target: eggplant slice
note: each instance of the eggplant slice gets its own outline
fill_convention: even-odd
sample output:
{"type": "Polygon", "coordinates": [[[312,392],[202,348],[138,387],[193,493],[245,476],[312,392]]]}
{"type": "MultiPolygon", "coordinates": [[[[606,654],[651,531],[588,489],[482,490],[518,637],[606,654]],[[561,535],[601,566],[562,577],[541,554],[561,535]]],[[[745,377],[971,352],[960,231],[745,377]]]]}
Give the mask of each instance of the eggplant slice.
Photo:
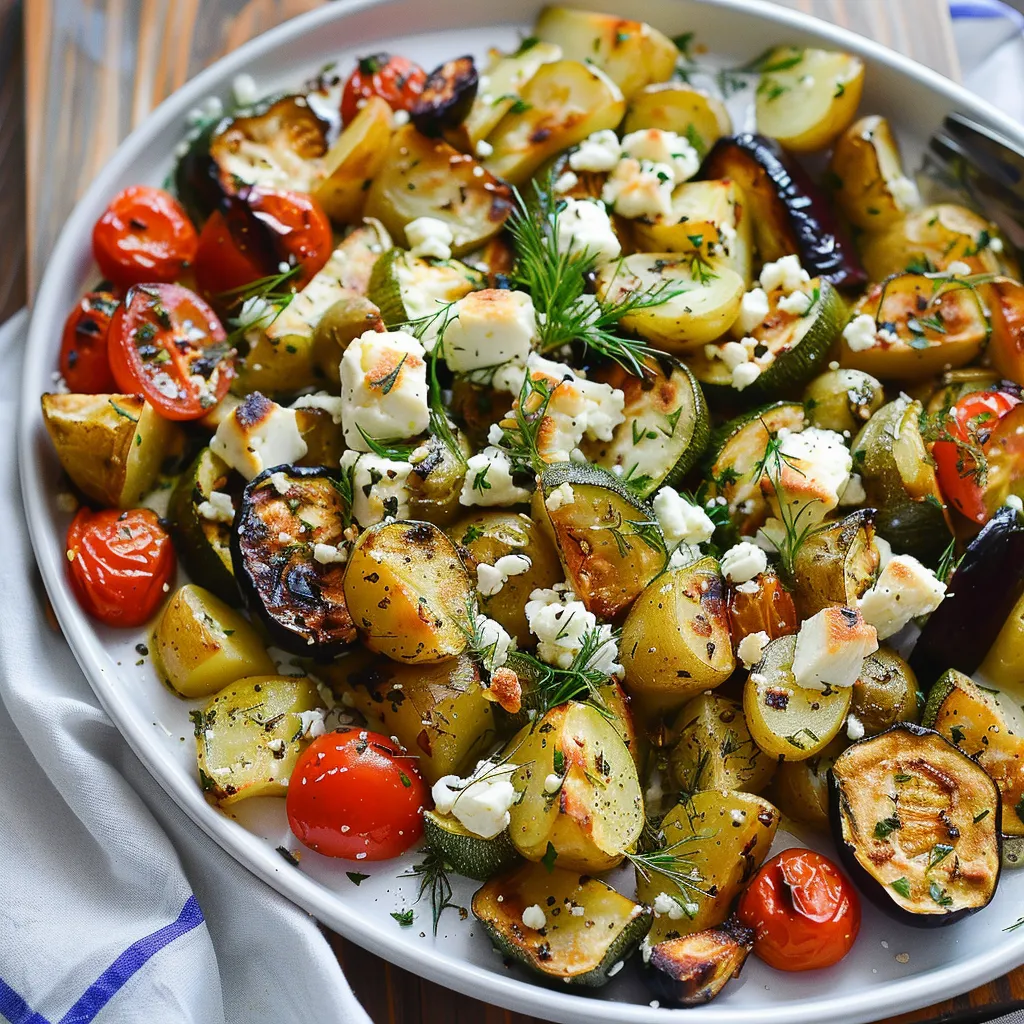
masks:
{"type": "Polygon", "coordinates": [[[464,56],[443,63],[428,76],[422,92],[411,111],[411,120],[418,130],[429,137],[439,136],[444,130],[456,127],[463,122],[472,107],[477,94],[479,76],[472,56],[464,56]]]}
{"type": "Polygon", "coordinates": [[[264,622],[274,643],[291,652],[319,658],[331,657],[356,639],[356,630],[346,604],[343,589],[345,565],[339,550],[345,543],[344,533],[348,520],[348,503],[327,469],[280,466],[265,471],[246,486],[231,534],[231,550],[234,572],[248,609],[264,622]]]}
{"type": "Polygon", "coordinates": [[[953,668],[970,675],[979,667],[1024,590],[1024,518],[1011,506],[1003,506],[968,546],[961,561],[949,581],[947,596],[927,621],[910,657],[910,665],[922,684],[930,686],[948,669],[953,668]]]}
{"type": "Polygon", "coordinates": [[[745,133],[719,139],[705,160],[700,177],[709,179],[730,178],[740,185],[748,202],[759,253],[764,262],[773,261],[789,253],[798,253],[803,266],[812,278],[820,276],[838,287],[847,288],[862,285],[867,279],[855,249],[833,212],[822,190],[817,187],[804,169],[773,140],[761,135],[745,133]]]}
{"type": "Polygon", "coordinates": [[[998,787],[980,766],[936,731],[902,722],[875,737],[856,742],[837,758],[829,772],[830,808],[834,838],[843,863],[862,891],[887,913],[906,924],[925,927],[949,924],[988,905],[997,889],[1001,859],[1001,808],[998,787]]]}

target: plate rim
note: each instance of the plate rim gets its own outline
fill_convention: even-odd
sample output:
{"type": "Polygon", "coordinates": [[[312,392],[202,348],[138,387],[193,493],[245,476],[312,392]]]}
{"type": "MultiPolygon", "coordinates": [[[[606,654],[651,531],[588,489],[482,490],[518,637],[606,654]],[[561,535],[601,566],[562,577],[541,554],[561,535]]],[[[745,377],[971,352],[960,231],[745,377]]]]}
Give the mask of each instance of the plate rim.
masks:
{"type": "MultiPolygon", "coordinates": [[[[678,1011],[625,1002],[593,1000],[510,975],[502,975],[441,954],[439,947],[389,942],[369,919],[332,895],[324,907],[324,888],[312,878],[287,866],[275,852],[207,803],[192,780],[184,778],[166,755],[137,728],[126,705],[92,652],[104,646],[66,586],[58,540],[45,529],[45,517],[36,514],[49,497],[35,450],[44,429],[34,388],[47,338],[46,311],[64,276],[78,262],[81,244],[91,228],[87,212],[99,196],[109,194],[111,184],[162,131],[180,125],[183,115],[211,92],[222,92],[232,76],[251,68],[256,59],[314,32],[318,27],[372,8],[384,8],[399,0],[337,0],[298,16],[250,40],[211,64],[160,103],[123,141],[79,199],[60,232],[32,304],[22,375],[22,395],[17,421],[17,457],[22,499],[35,559],[61,629],[100,704],[143,765],[180,808],[239,864],[325,924],[385,959],[464,994],[548,1019],[576,1020],[580,1014],[623,1024],[656,1024],[675,1019],[678,1011]]],[[[1024,935],[1007,935],[996,947],[911,977],[884,982],[855,996],[817,997],[757,1007],[757,1017],[766,1024],[813,1024],[828,1017],[853,1023],[874,1020],[882,1013],[910,1011],[960,993],[1024,963],[1024,935]]],[[[1024,146],[1024,127],[957,83],[877,42],[795,10],[750,0],[692,0],[832,43],[903,74],[977,116],[1024,146]]],[[[735,1024],[750,1020],[751,1007],[714,1004],[687,1011],[693,1019],[735,1024]]],[[[519,0],[508,5],[507,23],[515,22],[521,8],[536,7],[536,0],[519,0]]]]}

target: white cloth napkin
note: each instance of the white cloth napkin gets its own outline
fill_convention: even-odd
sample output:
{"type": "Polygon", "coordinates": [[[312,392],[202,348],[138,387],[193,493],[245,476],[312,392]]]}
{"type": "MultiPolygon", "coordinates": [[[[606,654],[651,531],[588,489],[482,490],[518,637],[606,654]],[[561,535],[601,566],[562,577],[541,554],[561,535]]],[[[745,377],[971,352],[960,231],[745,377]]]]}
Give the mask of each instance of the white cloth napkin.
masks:
{"type": "Polygon", "coordinates": [[[0,1016],[15,1024],[138,1024],[279,1024],[299,1019],[325,1024],[369,1024],[314,920],[239,866],[181,812],[149,775],[101,709],[61,635],[48,622],[42,590],[27,535],[16,471],[15,430],[25,318],[21,313],[0,330],[0,587],[0,914],[0,1016]]]}
{"type": "MultiPolygon", "coordinates": [[[[0,330],[0,602],[0,1016],[15,1024],[114,1024],[118,1022],[278,1024],[301,1018],[321,1024],[369,1024],[369,1019],[356,1002],[328,945],[311,918],[240,867],[190,821],[159,788],[103,713],[63,639],[47,622],[42,591],[26,533],[15,462],[15,424],[25,317],[21,314],[0,330]]],[[[950,3],[966,84],[1017,117],[1024,120],[1024,18],[996,0],[950,3]]],[[[994,1024],[1024,1024],[1024,1013],[1015,1013],[994,1024]]]]}

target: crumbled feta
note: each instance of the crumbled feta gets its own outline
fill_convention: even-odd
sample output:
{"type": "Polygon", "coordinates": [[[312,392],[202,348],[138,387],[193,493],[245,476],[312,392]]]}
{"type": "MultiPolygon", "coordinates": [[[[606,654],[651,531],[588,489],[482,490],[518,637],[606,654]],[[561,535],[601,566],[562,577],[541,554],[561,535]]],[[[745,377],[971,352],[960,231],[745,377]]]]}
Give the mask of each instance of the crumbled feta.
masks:
{"type": "Polygon", "coordinates": [[[904,210],[912,209],[921,205],[921,197],[916,183],[907,177],[901,175],[888,182],[889,191],[898,205],[904,210]]]}
{"type": "Polygon", "coordinates": [[[753,330],[762,324],[769,314],[770,306],[767,294],[763,288],[757,287],[743,294],[736,321],[732,325],[731,333],[737,338],[749,336],[753,330]]]}
{"type": "Polygon", "coordinates": [[[271,484],[278,494],[283,496],[287,494],[291,488],[291,483],[285,473],[280,470],[271,474],[270,479],[271,484]]]}
{"type": "Polygon", "coordinates": [[[861,720],[851,712],[847,717],[846,728],[847,737],[852,741],[856,741],[862,739],[865,734],[865,728],[861,720]]]}
{"type": "Polygon", "coordinates": [[[682,568],[687,566],[698,560],[703,556],[699,546],[688,544],[682,541],[672,550],[667,565],[668,569],[682,568]]]}
{"type": "Polygon", "coordinates": [[[657,917],[666,917],[670,920],[682,920],[687,914],[681,901],[672,895],[662,892],[657,894],[652,904],[652,908],[657,917]]]}
{"type": "Polygon", "coordinates": [[[545,912],[537,903],[524,909],[522,916],[522,923],[528,928],[535,930],[541,930],[546,926],[547,922],[545,912]]]}
{"type": "Polygon", "coordinates": [[[742,662],[745,668],[750,669],[760,661],[763,654],[764,649],[770,641],[769,634],[763,630],[745,635],[737,647],[736,653],[742,662]]]}
{"type": "Polygon", "coordinates": [[[840,497],[839,504],[843,506],[860,506],[866,501],[867,497],[861,476],[855,473],[851,473],[849,481],[841,493],[840,497]]]}
{"type": "Polygon", "coordinates": [[[767,558],[764,550],[751,541],[741,541],[727,550],[721,558],[721,566],[723,574],[730,582],[741,584],[753,579],[767,570],[767,558]]]}
{"type": "MultiPolygon", "coordinates": [[[[953,276],[960,277],[967,276],[972,274],[972,268],[967,263],[957,260],[950,263],[945,270],[941,272],[941,276],[953,276]]],[[[990,241],[990,248],[992,244],[990,241]]]]}
{"type": "Polygon", "coordinates": [[[620,161],[602,188],[602,200],[619,215],[628,219],[670,217],[672,210],[672,194],[674,186],[674,171],[671,165],[627,158],[620,161]]]}
{"type": "Polygon", "coordinates": [[[537,331],[536,314],[530,297],[526,292],[497,289],[484,289],[469,294],[455,303],[443,335],[443,357],[452,372],[464,373],[513,361],[525,362],[531,350],[531,342],[537,331]]]}
{"type": "Polygon", "coordinates": [[[754,361],[748,361],[738,365],[732,370],[731,379],[731,386],[740,392],[755,382],[762,372],[760,367],[754,361]]]}
{"type": "Polygon", "coordinates": [[[614,131],[607,129],[595,132],[582,141],[578,149],[571,153],[568,159],[569,165],[573,171],[593,172],[597,173],[611,171],[621,158],[621,149],[619,141],[614,131]]]}
{"type": "Polygon", "coordinates": [[[563,779],[561,775],[554,773],[550,773],[545,777],[544,784],[544,790],[548,793],[555,793],[562,787],[563,779]]]}
{"type": "Polygon", "coordinates": [[[692,503],[682,496],[673,487],[665,486],[658,491],[653,501],[653,508],[668,546],[681,544],[696,545],[709,541],[714,533],[715,525],[703,508],[692,503]]]}
{"type": "Polygon", "coordinates": [[[826,685],[838,687],[852,687],[859,676],[864,658],[878,649],[878,639],[875,627],[866,623],[860,612],[846,607],[830,606],[804,621],[798,634],[792,670],[797,684],[805,688],[823,690],[826,685]]]}
{"type": "Polygon", "coordinates": [[[1019,514],[1024,512],[1024,502],[1017,494],[1011,494],[1005,499],[1004,504],[1014,510],[1019,514]]]}
{"type": "Polygon", "coordinates": [[[486,159],[492,155],[493,155],[494,146],[482,138],[476,143],[475,150],[475,155],[480,159],[486,159]]]}
{"type": "Polygon", "coordinates": [[[655,164],[666,165],[672,169],[674,183],[677,185],[690,179],[698,172],[701,163],[699,155],[687,139],[674,132],[653,128],[631,132],[623,138],[621,146],[623,156],[655,164]]]}
{"type": "Polygon", "coordinates": [[[994,253],[998,254],[1004,252],[1004,243],[1002,239],[997,236],[990,237],[988,247],[994,253]]]}
{"type": "Polygon", "coordinates": [[[364,529],[381,521],[387,517],[402,519],[408,518],[410,514],[410,495],[407,485],[408,477],[412,467],[409,463],[383,458],[371,453],[359,453],[349,449],[342,456],[341,467],[344,472],[351,472],[353,500],[352,515],[358,524],[364,529]]]}
{"type": "Polygon", "coordinates": [[[338,564],[345,563],[348,558],[348,551],[344,546],[340,545],[336,546],[317,542],[314,546],[313,556],[315,561],[322,564],[338,564]]]}
{"type": "Polygon", "coordinates": [[[575,501],[575,494],[572,487],[568,482],[564,482],[552,491],[547,497],[545,501],[545,506],[549,512],[555,512],[565,505],[572,505],[575,501]]]}
{"type": "Polygon", "coordinates": [[[260,97],[255,80],[250,74],[243,74],[235,75],[232,84],[232,91],[236,105],[242,107],[250,106],[256,103],[260,97]]]}
{"type": "Polygon", "coordinates": [[[876,321],[870,314],[860,314],[853,319],[844,327],[842,335],[847,345],[852,352],[859,352],[867,350],[875,346],[878,342],[876,321]]]}
{"type": "Polygon", "coordinates": [[[537,653],[541,660],[564,669],[569,668],[582,649],[589,634],[597,634],[599,645],[590,658],[586,667],[620,678],[625,674],[618,662],[618,646],[610,624],[598,625],[596,618],[564,585],[555,588],[534,590],[524,608],[530,630],[538,639],[537,653]]]}
{"type": "Polygon", "coordinates": [[[235,510],[231,496],[226,493],[215,490],[211,492],[208,498],[197,505],[197,512],[203,518],[209,521],[231,524],[234,518],[235,510]]]}
{"type": "Polygon", "coordinates": [[[749,361],[749,353],[747,348],[743,343],[736,341],[729,341],[717,348],[716,354],[726,365],[730,371],[735,369],[742,364],[749,361]]]}
{"type": "Polygon", "coordinates": [[[792,254],[783,257],[777,261],[765,263],[761,271],[759,280],[762,288],[768,293],[780,288],[789,293],[798,289],[801,284],[810,280],[808,273],[802,267],[798,255],[792,254]]]}
{"type": "Polygon", "coordinates": [[[509,808],[516,802],[518,795],[510,779],[519,770],[516,765],[509,763],[497,764],[491,761],[481,761],[467,779],[452,775],[441,777],[432,788],[432,795],[437,813],[453,815],[467,830],[485,839],[493,838],[502,832],[510,822],[509,808]]]}
{"type": "Polygon", "coordinates": [[[573,171],[565,171],[555,181],[553,185],[554,193],[563,194],[572,190],[580,182],[578,177],[573,171]]]}
{"type": "Polygon", "coordinates": [[[256,391],[249,395],[221,421],[210,443],[211,450],[245,478],[251,480],[267,468],[294,463],[306,454],[307,446],[299,431],[294,410],[283,408],[256,391]]]}
{"type": "Polygon", "coordinates": [[[488,616],[477,613],[475,617],[475,630],[479,645],[479,652],[485,668],[488,672],[492,673],[507,663],[509,652],[513,645],[512,638],[502,625],[488,616]]]}
{"type": "Polygon", "coordinates": [[[495,447],[489,446],[469,459],[460,497],[461,505],[504,506],[512,505],[530,500],[531,490],[516,485],[512,477],[512,467],[507,454],[495,447]]]}
{"type": "Polygon", "coordinates": [[[889,560],[874,584],[860,599],[858,606],[866,622],[875,627],[879,639],[884,639],[898,632],[914,618],[934,612],[944,598],[947,586],[936,577],[935,573],[910,555],[894,555],[889,560]]]}
{"type": "Polygon", "coordinates": [[[451,258],[451,246],[454,239],[452,231],[448,224],[436,218],[425,216],[414,219],[406,225],[405,231],[410,253],[414,257],[446,260],[451,258]]]}
{"type": "Polygon", "coordinates": [[[825,429],[812,427],[802,431],[788,433],[781,438],[779,462],[773,477],[766,473],[761,482],[761,486],[775,512],[785,500],[794,517],[799,513],[801,526],[818,521],[839,505],[839,496],[848,485],[852,468],[852,458],[841,434],[825,429]]]}
{"type": "Polygon", "coordinates": [[[341,397],[328,394],[325,390],[312,394],[301,396],[292,403],[291,409],[318,409],[327,413],[331,418],[334,424],[341,425],[343,417],[343,403],[341,397]]]}
{"type": "Polygon", "coordinates": [[[603,204],[593,200],[568,197],[564,201],[565,205],[555,214],[557,221],[556,242],[559,253],[579,252],[595,257],[598,265],[617,259],[621,253],[621,245],[614,231],[608,214],[603,204]]]}
{"type": "Polygon", "coordinates": [[[301,738],[315,739],[327,733],[325,723],[326,709],[314,709],[312,710],[299,712],[300,724],[300,734],[301,738]]]}
{"type": "Polygon", "coordinates": [[[410,122],[411,116],[409,111],[402,109],[393,111],[392,117],[395,127],[402,127],[410,122]]]}
{"type": "Polygon", "coordinates": [[[361,432],[376,440],[404,439],[423,433],[429,425],[428,391],[423,347],[415,337],[403,331],[380,332],[367,331],[348,345],[341,360],[341,393],[343,404],[343,431],[347,446],[357,451],[369,451],[369,445],[361,432]]]}
{"type": "Polygon", "coordinates": [[[799,290],[796,290],[778,300],[778,308],[784,312],[799,316],[806,315],[812,304],[812,298],[804,292],[799,290]]]}
{"type": "Polygon", "coordinates": [[[501,557],[492,565],[484,562],[478,563],[477,568],[479,593],[484,596],[492,596],[500,592],[504,585],[510,577],[526,573],[532,566],[531,558],[522,554],[510,554],[501,557]]]}

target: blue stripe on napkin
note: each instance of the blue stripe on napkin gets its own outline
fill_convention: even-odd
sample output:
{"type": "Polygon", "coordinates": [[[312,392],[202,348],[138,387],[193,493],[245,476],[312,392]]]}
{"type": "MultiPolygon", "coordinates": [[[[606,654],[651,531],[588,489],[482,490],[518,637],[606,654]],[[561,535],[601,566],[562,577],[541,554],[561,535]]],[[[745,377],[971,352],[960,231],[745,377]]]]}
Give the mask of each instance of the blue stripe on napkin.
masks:
{"type": "Polygon", "coordinates": [[[1024,29],[1024,16],[1020,12],[999,0],[951,0],[949,7],[951,17],[956,20],[973,18],[978,19],[991,19],[1006,18],[1024,29]]]}
{"type": "MultiPolygon", "coordinates": [[[[204,922],[204,916],[193,894],[186,902],[177,919],[171,923],[132,944],[103,972],[61,1019],[57,1024],[90,1024],[116,993],[161,949],[204,922]]],[[[25,1001],[0,978],[0,1013],[12,1024],[49,1024],[46,1018],[32,1010],[25,1001]]]]}

